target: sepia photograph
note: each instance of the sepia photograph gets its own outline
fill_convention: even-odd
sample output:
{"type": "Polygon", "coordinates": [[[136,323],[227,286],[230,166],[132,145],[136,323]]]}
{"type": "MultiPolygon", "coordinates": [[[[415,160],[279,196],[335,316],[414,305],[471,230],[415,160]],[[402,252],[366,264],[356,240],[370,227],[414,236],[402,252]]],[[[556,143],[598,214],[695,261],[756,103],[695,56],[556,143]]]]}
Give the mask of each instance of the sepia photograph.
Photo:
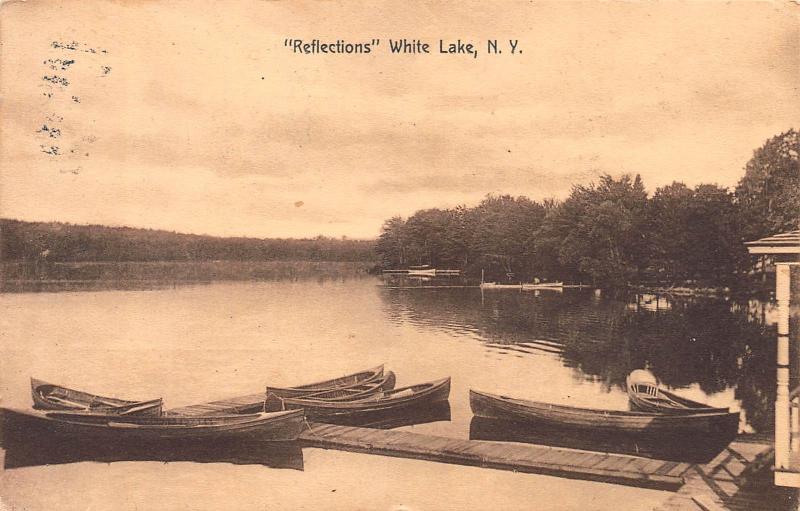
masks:
{"type": "Polygon", "coordinates": [[[795,511],[800,509],[800,6],[797,1],[445,1],[375,2],[291,0],[0,0],[0,511],[119,510],[480,511],[484,510],[795,511]]]}

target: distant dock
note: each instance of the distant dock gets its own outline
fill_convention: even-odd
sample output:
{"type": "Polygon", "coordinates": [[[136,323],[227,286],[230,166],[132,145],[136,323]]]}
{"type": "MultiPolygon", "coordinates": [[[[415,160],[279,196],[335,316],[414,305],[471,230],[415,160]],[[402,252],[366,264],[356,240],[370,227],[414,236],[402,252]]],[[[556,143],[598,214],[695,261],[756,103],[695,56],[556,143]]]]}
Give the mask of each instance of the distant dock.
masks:
{"type": "Polygon", "coordinates": [[[443,269],[425,268],[419,267],[421,268],[397,269],[390,269],[382,270],[383,275],[396,275],[419,276],[425,276],[429,277],[440,276],[461,276],[463,272],[459,269],[443,269]]]}

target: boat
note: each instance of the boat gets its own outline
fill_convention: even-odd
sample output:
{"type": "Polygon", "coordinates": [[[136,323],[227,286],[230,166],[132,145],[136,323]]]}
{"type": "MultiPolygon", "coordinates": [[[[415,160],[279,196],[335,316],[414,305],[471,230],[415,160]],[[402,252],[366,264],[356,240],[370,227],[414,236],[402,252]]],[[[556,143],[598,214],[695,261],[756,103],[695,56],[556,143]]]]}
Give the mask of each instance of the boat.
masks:
{"type": "Polygon", "coordinates": [[[634,409],[646,412],[673,414],[716,413],[728,412],[730,408],[717,408],[679,396],[673,393],[660,388],[654,375],[646,370],[638,369],[630,373],[626,380],[626,386],[630,403],[634,409]]]}
{"type": "Polygon", "coordinates": [[[369,383],[382,378],[384,374],[384,366],[380,365],[376,367],[328,380],[292,387],[278,387],[268,386],[268,391],[279,397],[301,397],[305,395],[320,392],[353,387],[369,383]]]}
{"type": "Polygon", "coordinates": [[[739,419],[739,412],[709,412],[679,415],[645,412],[623,411],[582,408],[519,399],[474,390],[470,390],[470,404],[474,415],[481,417],[527,423],[535,423],[586,430],[623,433],[668,435],[685,434],[717,434],[723,436],[737,433],[739,419]]]}
{"type": "Polygon", "coordinates": [[[297,398],[282,398],[272,393],[267,394],[264,410],[269,411],[303,409],[307,418],[326,422],[339,416],[349,417],[403,409],[411,407],[422,406],[448,400],[450,389],[450,377],[431,382],[409,386],[377,393],[368,397],[350,401],[331,401],[297,398]]]}
{"type": "Polygon", "coordinates": [[[3,408],[4,433],[17,431],[32,434],[37,431],[49,436],[92,442],[99,439],[114,442],[132,440],[150,441],[167,440],[220,440],[294,441],[303,429],[303,410],[294,410],[266,413],[190,417],[162,416],[110,415],[100,412],[42,411],[27,411],[3,408]]]}
{"type": "Polygon", "coordinates": [[[163,402],[161,398],[147,401],[134,401],[96,395],[31,378],[31,391],[35,409],[69,411],[93,411],[119,415],[159,416],[162,412],[163,402]]]}
{"type": "MultiPolygon", "coordinates": [[[[392,371],[388,371],[382,378],[363,384],[333,390],[329,390],[303,395],[302,399],[318,400],[335,402],[340,401],[351,401],[365,398],[381,392],[394,389],[396,379],[395,375],[392,371]]],[[[268,387],[266,391],[268,395],[272,390],[268,387]]]]}
{"type": "Polygon", "coordinates": [[[557,290],[555,291],[563,290],[564,286],[563,282],[551,282],[549,283],[523,283],[521,286],[523,290],[557,290]]]}
{"type": "Polygon", "coordinates": [[[418,266],[409,266],[407,275],[412,276],[427,276],[431,277],[436,276],[436,269],[432,268],[428,265],[422,265],[418,266]]]}

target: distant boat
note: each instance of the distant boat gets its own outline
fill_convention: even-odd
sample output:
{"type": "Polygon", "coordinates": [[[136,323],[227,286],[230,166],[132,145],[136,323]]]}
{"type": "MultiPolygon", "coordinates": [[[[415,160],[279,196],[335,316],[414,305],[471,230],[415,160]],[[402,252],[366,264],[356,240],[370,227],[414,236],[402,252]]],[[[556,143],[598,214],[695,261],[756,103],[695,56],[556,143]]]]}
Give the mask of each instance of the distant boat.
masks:
{"type": "Polygon", "coordinates": [[[96,395],[31,378],[31,391],[35,409],[69,411],[101,412],[108,414],[150,416],[161,416],[163,402],[161,398],[147,401],[134,401],[96,395]]]}
{"type": "Polygon", "coordinates": [[[297,410],[268,413],[192,417],[168,416],[157,417],[124,415],[109,415],[104,413],[23,411],[10,409],[1,409],[3,415],[4,427],[7,431],[36,432],[53,436],[91,442],[99,440],[115,442],[133,440],[155,441],[160,440],[227,440],[294,441],[303,429],[303,410],[297,410]]]}
{"type": "Polygon", "coordinates": [[[396,411],[418,406],[429,405],[448,399],[450,390],[450,377],[427,383],[419,384],[382,392],[358,400],[333,402],[320,400],[297,398],[281,398],[271,393],[267,395],[264,409],[270,411],[292,409],[303,409],[307,418],[325,422],[340,416],[350,417],[366,415],[391,411],[396,411]]]}
{"type": "Polygon", "coordinates": [[[526,283],[522,284],[522,290],[552,290],[559,291],[563,290],[564,285],[563,282],[553,282],[549,283],[526,283]]]}
{"type": "Polygon", "coordinates": [[[436,269],[432,268],[428,265],[424,265],[420,266],[410,266],[408,270],[408,276],[430,276],[432,277],[436,275],[436,269]]]}
{"type": "Polygon", "coordinates": [[[470,403],[472,411],[476,416],[524,423],[543,424],[580,429],[632,434],[653,434],[664,435],[687,434],[704,434],[735,435],[738,428],[739,414],[725,412],[676,415],[657,413],[621,411],[583,408],[537,402],[470,390],[470,403]]]}
{"type": "Polygon", "coordinates": [[[269,386],[268,390],[275,395],[279,397],[300,397],[309,394],[321,392],[354,387],[364,385],[382,378],[384,373],[384,366],[380,365],[373,368],[331,379],[299,386],[282,388],[269,386]]]}
{"type": "Polygon", "coordinates": [[[727,413],[730,408],[719,408],[711,407],[705,404],[687,399],[660,388],[653,374],[646,370],[639,369],[634,371],[626,378],[626,386],[630,402],[636,409],[647,412],[681,415],[697,413],[727,413]]]}

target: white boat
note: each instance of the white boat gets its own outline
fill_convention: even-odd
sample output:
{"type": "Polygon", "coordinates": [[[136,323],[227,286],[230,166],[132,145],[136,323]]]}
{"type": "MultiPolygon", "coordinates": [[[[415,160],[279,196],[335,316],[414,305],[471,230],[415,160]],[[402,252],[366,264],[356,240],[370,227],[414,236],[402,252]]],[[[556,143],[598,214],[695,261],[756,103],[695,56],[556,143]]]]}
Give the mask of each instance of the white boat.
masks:
{"type": "Polygon", "coordinates": [[[436,275],[436,269],[408,269],[408,276],[430,276],[432,277],[436,275]]]}
{"type": "Polygon", "coordinates": [[[563,282],[552,282],[548,283],[530,283],[522,284],[522,289],[527,290],[562,290],[564,286],[563,282]]]}

